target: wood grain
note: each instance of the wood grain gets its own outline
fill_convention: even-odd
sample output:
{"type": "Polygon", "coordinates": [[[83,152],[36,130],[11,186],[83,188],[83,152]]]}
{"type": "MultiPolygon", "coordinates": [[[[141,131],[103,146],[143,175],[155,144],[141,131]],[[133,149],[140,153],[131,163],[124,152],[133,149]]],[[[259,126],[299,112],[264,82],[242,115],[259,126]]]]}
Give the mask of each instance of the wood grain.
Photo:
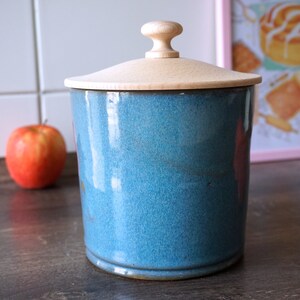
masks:
{"type": "MultiPolygon", "coordinates": [[[[123,278],[100,271],[91,265],[85,258],[78,181],[76,175],[67,172],[54,187],[45,190],[27,191],[20,189],[6,177],[0,183],[0,299],[221,299],[300,299],[300,170],[300,160],[252,165],[245,254],[244,258],[234,266],[218,274],[196,279],[172,282],[141,281],[123,278]]],[[[3,174],[3,159],[0,163],[1,174],[3,174]]]]}

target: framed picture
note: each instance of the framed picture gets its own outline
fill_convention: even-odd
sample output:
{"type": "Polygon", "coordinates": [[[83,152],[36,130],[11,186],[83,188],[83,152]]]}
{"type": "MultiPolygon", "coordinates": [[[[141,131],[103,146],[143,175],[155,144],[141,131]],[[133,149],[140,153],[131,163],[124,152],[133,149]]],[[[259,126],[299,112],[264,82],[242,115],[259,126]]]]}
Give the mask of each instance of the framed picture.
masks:
{"type": "Polygon", "coordinates": [[[257,86],[255,104],[251,153],[251,161],[254,162],[300,158],[300,0],[287,1],[279,0],[215,0],[216,18],[216,61],[218,66],[232,69],[237,71],[257,73],[263,76],[263,82],[257,86]]]}

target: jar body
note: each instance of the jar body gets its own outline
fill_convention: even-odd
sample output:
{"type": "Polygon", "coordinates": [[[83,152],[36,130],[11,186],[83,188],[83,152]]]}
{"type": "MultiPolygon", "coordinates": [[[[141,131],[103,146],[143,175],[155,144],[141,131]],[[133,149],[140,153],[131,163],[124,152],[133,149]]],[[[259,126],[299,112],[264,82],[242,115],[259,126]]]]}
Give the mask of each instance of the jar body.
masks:
{"type": "Polygon", "coordinates": [[[253,87],[183,91],[139,92],[116,92],[71,90],[74,131],[77,149],[85,244],[89,260],[97,266],[107,271],[129,277],[151,279],[179,279],[199,276],[211,273],[229,266],[239,258],[243,252],[248,190],[249,166],[249,152],[252,124],[253,87]]]}

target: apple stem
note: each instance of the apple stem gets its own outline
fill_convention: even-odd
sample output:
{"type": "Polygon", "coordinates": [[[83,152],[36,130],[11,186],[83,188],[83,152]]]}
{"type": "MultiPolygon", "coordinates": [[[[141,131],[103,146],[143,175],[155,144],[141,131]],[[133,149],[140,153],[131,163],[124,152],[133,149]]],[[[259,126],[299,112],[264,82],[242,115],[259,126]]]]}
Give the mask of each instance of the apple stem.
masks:
{"type": "Polygon", "coordinates": [[[48,121],[47,117],[46,120],[45,118],[42,124],[43,125],[47,125],[48,121]]]}

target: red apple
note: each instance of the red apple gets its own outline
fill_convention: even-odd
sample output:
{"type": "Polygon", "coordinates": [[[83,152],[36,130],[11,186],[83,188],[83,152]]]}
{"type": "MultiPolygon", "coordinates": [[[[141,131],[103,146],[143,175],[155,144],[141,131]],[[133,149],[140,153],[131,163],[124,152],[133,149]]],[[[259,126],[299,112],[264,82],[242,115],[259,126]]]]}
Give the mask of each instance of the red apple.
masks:
{"type": "Polygon", "coordinates": [[[43,188],[52,185],[59,177],[63,169],[66,158],[66,148],[64,140],[59,131],[53,127],[44,124],[42,125],[35,125],[18,128],[13,132],[9,138],[6,149],[6,164],[11,177],[19,185],[24,188],[33,189],[43,188]]]}

